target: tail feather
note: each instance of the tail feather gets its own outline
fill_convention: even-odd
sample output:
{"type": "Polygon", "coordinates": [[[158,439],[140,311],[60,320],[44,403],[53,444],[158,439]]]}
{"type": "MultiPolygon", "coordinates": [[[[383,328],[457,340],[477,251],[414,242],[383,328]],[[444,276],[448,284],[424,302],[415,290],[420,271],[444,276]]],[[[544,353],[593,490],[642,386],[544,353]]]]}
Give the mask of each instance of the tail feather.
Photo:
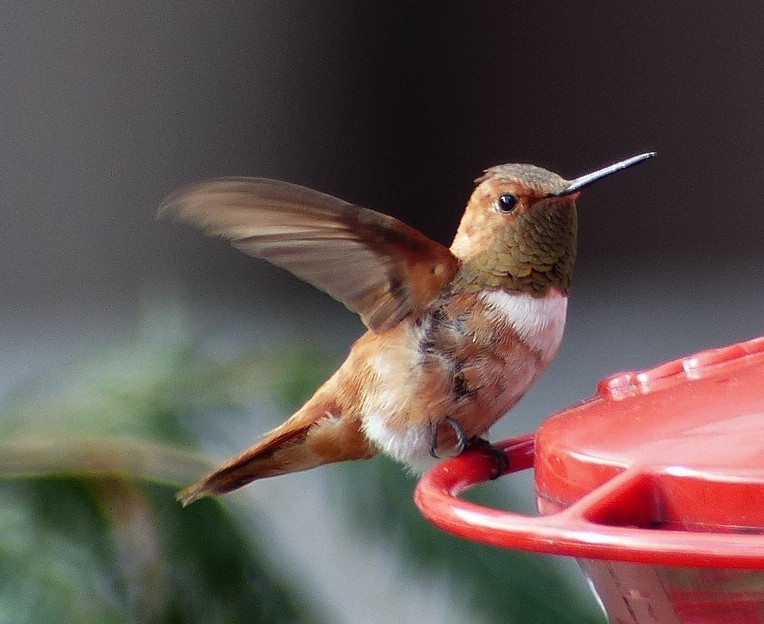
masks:
{"type": "Polygon", "coordinates": [[[255,480],[305,470],[327,463],[371,457],[377,453],[362,433],[360,425],[357,421],[333,416],[325,410],[312,410],[313,417],[303,412],[307,405],[300,412],[268,434],[260,441],[177,494],[176,498],[184,506],[206,496],[222,494],[243,486],[255,480]]]}
{"type": "Polygon", "coordinates": [[[184,506],[206,496],[222,494],[236,489],[258,479],[305,469],[312,466],[288,468],[293,462],[286,463],[283,456],[290,448],[304,446],[304,440],[311,425],[309,424],[301,428],[282,432],[274,431],[274,435],[270,435],[240,454],[234,457],[176,495],[177,500],[184,506]]]}

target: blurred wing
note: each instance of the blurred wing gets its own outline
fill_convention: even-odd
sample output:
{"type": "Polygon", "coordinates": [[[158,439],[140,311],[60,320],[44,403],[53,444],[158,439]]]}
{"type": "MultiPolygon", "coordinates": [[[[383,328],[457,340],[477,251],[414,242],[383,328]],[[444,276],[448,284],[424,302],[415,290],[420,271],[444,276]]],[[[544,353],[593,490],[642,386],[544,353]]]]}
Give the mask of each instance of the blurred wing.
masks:
{"type": "Polygon", "coordinates": [[[412,312],[427,305],[456,272],[458,261],[448,249],[394,218],[307,188],[283,182],[253,178],[225,178],[201,183],[181,190],[166,199],[158,211],[160,216],[168,215],[198,227],[208,234],[226,237],[236,247],[249,254],[272,262],[329,294],[359,314],[370,329],[379,331],[393,326],[412,312]]]}

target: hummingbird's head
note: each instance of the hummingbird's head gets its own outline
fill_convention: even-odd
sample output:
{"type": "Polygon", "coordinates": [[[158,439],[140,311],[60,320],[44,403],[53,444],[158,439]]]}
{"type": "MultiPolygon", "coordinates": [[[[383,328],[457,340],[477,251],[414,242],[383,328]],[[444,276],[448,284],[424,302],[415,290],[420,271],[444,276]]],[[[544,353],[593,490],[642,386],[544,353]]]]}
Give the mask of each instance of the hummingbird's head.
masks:
{"type": "Polygon", "coordinates": [[[542,297],[552,285],[567,293],[576,252],[577,230],[576,200],[579,192],[559,195],[570,184],[558,175],[533,165],[509,164],[490,168],[476,181],[477,185],[470,199],[451,248],[452,252],[462,261],[464,275],[477,288],[502,288],[527,291],[542,297]]]}
{"type": "Polygon", "coordinates": [[[528,164],[504,164],[487,169],[484,175],[476,180],[476,187],[470,199],[450,250],[462,261],[461,277],[465,285],[477,288],[500,288],[543,296],[553,287],[564,293],[568,292],[576,253],[577,235],[576,201],[582,188],[603,177],[651,157],[654,153],[640,155],[569,181],[550,171],[528,164]]]}

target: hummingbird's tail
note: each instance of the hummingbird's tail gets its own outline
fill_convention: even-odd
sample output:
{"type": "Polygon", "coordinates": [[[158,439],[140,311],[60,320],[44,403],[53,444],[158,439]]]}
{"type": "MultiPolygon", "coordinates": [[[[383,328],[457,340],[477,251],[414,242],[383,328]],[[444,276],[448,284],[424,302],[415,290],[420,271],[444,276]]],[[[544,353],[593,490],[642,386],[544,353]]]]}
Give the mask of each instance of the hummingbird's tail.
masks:
{"type": "Polygon", "coordinates": [[[378,453],[363,434],[358,420],[333,415],[324,405],[314,405],[310,401],[291,418],[267,434],[253,446],[228,461],[195,483],[178,493],[176,497],[183,507],[205,496],[222,494],[243,486],[255,480],[309,469],[323,464],[371,457],[378,453]]]}

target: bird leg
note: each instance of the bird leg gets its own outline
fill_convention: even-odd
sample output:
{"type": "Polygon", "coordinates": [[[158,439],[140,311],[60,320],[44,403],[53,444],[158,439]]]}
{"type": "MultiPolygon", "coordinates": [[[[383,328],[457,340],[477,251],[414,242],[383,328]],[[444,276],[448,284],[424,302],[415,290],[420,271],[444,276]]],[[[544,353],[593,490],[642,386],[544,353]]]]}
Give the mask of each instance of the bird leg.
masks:
{"type": "Polygon", "coordinates": [[[502,449],[497,446],[491,444],[487,439],[475,436],[467,441],[465,450],[482,450],[493,460],[494,464],[490,474],[490,480],[495,480],[509,469],[510,462],[508,457],[502,449]]]}

